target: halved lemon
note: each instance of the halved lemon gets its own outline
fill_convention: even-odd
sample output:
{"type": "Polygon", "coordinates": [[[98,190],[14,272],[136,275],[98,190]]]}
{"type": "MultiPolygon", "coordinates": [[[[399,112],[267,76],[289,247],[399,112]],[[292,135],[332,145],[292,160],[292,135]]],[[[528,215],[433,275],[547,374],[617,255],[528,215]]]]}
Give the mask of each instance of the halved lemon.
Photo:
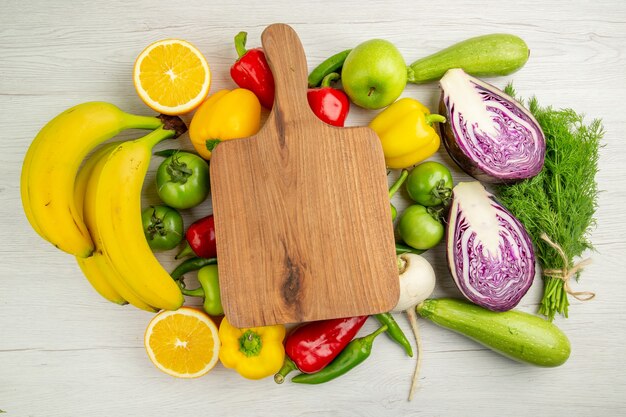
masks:
{"type": "Polygon", "coordinates": [[[170,375],[182,378],[195,378],[207,374],[217,363],[220,344],[217,326],[205,313],[197,309],[187,307],[183,307],[175,311],[163,311],[155,316],[150,322],[144,336],[144,344],[149,357],[157,368],[170,375]]]}
{"type": "Polygon", "coordinates": [[[135,88],[141,99],[150,107],[157,112],[170,115],[178,115],[187,113],[196,108],[205,99],[209,92],[211,80],[211,75],[209,65],[200,51],[188,42],[178,39],[166,39],[155,42],[143,50],[135,62],[133,74],[135,88]]]}

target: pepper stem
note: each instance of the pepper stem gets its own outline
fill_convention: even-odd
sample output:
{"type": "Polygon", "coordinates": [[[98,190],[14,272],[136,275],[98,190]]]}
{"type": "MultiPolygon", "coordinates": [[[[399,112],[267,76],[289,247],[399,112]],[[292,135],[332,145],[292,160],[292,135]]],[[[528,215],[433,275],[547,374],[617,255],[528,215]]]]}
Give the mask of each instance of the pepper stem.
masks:
{"type": "Polygon", "coordinates": [[[199,287],[195,289],[187,289],[185,283],[183,279],[179,279],[177,282],[182,293],[183,294],[187,296],[198,297],[203,297],[205,296],[205,292],[203,287],[199,287]]]}
{"type": "Polygon", "coordinates": [[[372,343],[375,338],[380,334],[384,332],[388,329],[388,328],[387,324],[383,325],[374,332],[362,338],[363,342],[368,343],[372,343]]]}
{"type": "Polygon", "coordinates": [[[262,339],[260,335],[252,330],[248,328],[242,335],[239,339],[239,350],[247,357],[257,356],[260,354],[262,347],[262,339]]]}
{"type": "Polygon", "coordinates": [[[432,126],[433,123],[445,123],[447,119],[443,116],[438,114],[428,114],[424,117],[426,118],[426,123],[432,126]]]}
{"type": "Polygon", "coordinates": [[[191,290],[185,288],[181,288],[182,295],[183,294],[187,296],[198,297],[205,297],[205,293],[203,288],[202,287],[198,287],[198,288],[191,290]]]}
{"type": "Polygon", "coordinates": [[[188,241],[185,241],[185,245],[183,248],[175,257],[176,260],[189,256],[195,256],[195,254],[188,241]]]}
{"type": "Polygon", "coordinates": [[[240,58],[247,53],[247,51],[245,47],[247,39],[247,32],[242,31],[237,34],[234,38],[235,49],[236,49],[238,56],[238,58],[240,58]]]}
{"type": "Polygon", "coordinates": [[[336,73],[337,72],[333,72],[331,73],[330,73],[324,77],[321,83],[321,88],[330,87],[331,82],[335,81],[339,79],[340,79],[340,74],[336,73]]]}
{"type": "Polygon", "coordinates": [[[389,198],[391,198],[399,189],[405,181],[408,176],[408,170],[404,169],[403,169],[400,176],[392,185],[389,189],[389,198]]]}
{"type": "Polygon", "coordinates": [[[293,371],[297,369],[297,367],[293,361],[287,356],[286,355],[284,361],[283,365],[279,371],[274,375],[274,379],[275,383],[280,384],[284,383],[285,377],[286,375],[293,371]]]}
{"type": "Polygon", "coordinates": [[[206,143],[206,147],[210,152],[214,151],[212,150],[222,141],[219,139],[207,139],[205,145],[206,143]]]}

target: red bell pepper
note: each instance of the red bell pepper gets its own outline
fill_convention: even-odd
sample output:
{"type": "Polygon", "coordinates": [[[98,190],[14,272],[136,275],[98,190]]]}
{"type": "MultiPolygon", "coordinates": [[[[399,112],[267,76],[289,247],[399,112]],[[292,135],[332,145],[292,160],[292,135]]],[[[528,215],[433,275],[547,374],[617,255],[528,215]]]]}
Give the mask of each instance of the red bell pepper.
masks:
{"type": "Polygon", "coordinates": [[[345,318],[325,320],[306,323],[294,329],[288,336],[285,343],[285,361],[282,368],[274,377],[276,383],[282,383],[285,376],[296,368],[305,373],[314,373],[324,368],[338,355],[355,336],[369,316],[357,316],[345,318]]]}
{"type": "Polygon", "coordinates": [[[240,32],[235,37],[235,47],[239,57],[237,61],[232,66],[230,70],[231,77],[238,86],[252,91],[257,97],[264,108],[271,109],[274,101],[275,87],[272,73],[262,48],[257,48],[246,50],[245,46],[247,38],[247,32],[240,32]]]}
{"type": "Polygon", "coordinates": [[[343,127],[350,107],[350,102],[346,93],[341,90],[335,89],[330,87],[330,83],[340,77],[338,73],[331,73],[324,77],[320,88],[309,89],[307,95],[308,102],[311,108],[318,118],[326,123],[334,126],[343,127]]]}
{"type": "Polygon", "coordinates": [[[175,259],[179,259],[194,254],[199,257],[204,258],[217,258],[216,239],[213,215],[208,216],[200,219],[190,225],[185,234],[186,240],[186,244],[182,251],[181,251],[176,255],[175,259]]]}

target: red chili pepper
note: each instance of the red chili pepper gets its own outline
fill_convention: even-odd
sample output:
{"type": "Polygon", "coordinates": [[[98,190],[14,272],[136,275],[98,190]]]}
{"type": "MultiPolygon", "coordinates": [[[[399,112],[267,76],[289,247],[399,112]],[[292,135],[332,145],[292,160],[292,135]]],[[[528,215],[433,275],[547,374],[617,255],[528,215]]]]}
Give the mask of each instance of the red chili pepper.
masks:
{"type": "Polygon", "coordinates": [[[240,32],[235,37],[235,45],[239,58],[232,66],[230,70],[231,77],[238,86],[252,91],[258,98],[262,106],[268,109],[272,108],[274,100],[275,87],[272,73],[262,48],[257,48],[246,50],[245,47],[247,36],[247,32],[240,32]]]}
{"type": "Polygon", "coordinates": [[[179,259],[194,254],[199,257],[204,258],[217,258],[216,239],[213,215],[208,216],[198,220],[189,226],[186,232],[186,247],[176,255],[175,259],[179,259]]]}
{"type": "Polygon", "coordinates": [[[286,356],[284,365],[274,378],[276,383],[282,383],[286,375],[296,368],[305,373],[314,373],[324,368],[338,355],[355,336],[369,316],[357,316],[345,318],[325,320],[306,323],[294,329],[288,336],[285,343],[285,350],[286,356]]]}
{"type": "Polygon", "coordinates": [[[307,95],[308,102],[311,108],[318,118],[326,123],[334,126],[343,127],[350,107],[350,103],[347,94],[341,90],[331,88],[329,83],[341,77],[336,73],[331,73],[324,77],[320,88],[309,89],[307,95]]]}

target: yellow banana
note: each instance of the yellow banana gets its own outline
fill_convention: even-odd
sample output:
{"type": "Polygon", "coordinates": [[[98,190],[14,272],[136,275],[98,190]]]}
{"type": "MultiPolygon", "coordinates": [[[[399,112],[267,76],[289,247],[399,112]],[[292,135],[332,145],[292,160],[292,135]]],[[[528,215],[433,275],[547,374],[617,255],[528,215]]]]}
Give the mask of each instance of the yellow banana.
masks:
{"type": "MultiPolygon", "coordinates": [[[[119,294],[109,282],[104,269],[100,265],[102,258],[106,259],[103,255],[98,253],[96,249],[93,254],[87,258],[76,257],[77,262],[83,273],[94,289],[103,297],[108,300],[117,304],[127,304],[126,300],[119,294]]],[[[119,142],[104,145],[93,153],[85,162],[76,177],[74,192],[75,203],[79,216],[83,219],[83,207],[85,195],[90,177],[97,163],[103,156],[108,154],[119,142]]]]}
{"type": "Polygon", "coordinates": [[[77,262],[81,270],[88,281],[92,286],[101,296],[107,300],[120,305],[129,304],[114,288],[109,282],[101,264],[102,262],[103,256],[94,252],[93,255],[87,258],[82,258],[76,257],[77,262]]]}
{"type": "Polygon", "coordinates": [[[112,104],[101,102],[88,102],[72,107],[57,116],[45,125],[37,135],[26,153],[22,169],[20,188],[22,202],[26,216],[35,231],[58,248],[79,257],[88,257],[94,248],[89,234],[76,208],[73,195],[75,178],[80,164],[91,149],[126,129],[133,128],[155,129],[163,124],[159,118],[132,115],[124,112],[112,104]]]}
{"type": "MultiPolygon", "coordinates": [[[[86,275],[91,271],[96,270],[95,274],[99,273],[118,294],[132,305],[140,309],[151,312],[157,311],[142,299],[136,292],[131,289],[117,269],[112,264],[104,253],[102,239],[97,226],[96,217],[97,211],[96,200],[97,188],[100,181],[103,167],[111,153],[114,150],[119,146],[120,142],[111,144],[96,160],[87,182],[84,187],[83,217],[94,242],[95,250],[90,257],[82,259],[77,257],[78,261],[86,275]],[[87,266],[88,271],[86,273],[82,266],[87,266]]],[[[77,194],[82,186],[77,181],[77,194]]],[[[98,155],[94,155],[88,161],[98,155]]],[[[80,205],[77,200],[77,206],[82,206],[80,205]]]]}
{"type": "Polygon", "coordinates": [[[123,143],[115,148],[104,163],[97,186],[95,202],[97,230],[102,239],[102,250],[113,266],[117,269],[131,289],[150,305],[164,310],[176,310],[182,305],[184,300],[179,287],[156,259],[144,236],[141,217],[141,191],[150,160],[153,146],[164,139],[175,136],[174,132],[160,128],[139,139],[123,143]]]}

